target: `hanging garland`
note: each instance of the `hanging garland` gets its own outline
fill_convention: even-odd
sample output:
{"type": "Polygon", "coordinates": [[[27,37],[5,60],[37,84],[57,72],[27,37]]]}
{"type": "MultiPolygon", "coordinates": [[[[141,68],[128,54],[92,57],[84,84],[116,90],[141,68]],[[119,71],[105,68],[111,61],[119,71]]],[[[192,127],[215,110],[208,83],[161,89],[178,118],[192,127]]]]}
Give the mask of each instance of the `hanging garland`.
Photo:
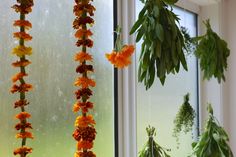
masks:
{"type": "Polygon", "coordinates": [[[21,112],[15,116],[20,121],[19,123],[15,125],[15,129],[20,132],[16,134],[16,138],[19,139],[18,138],[22,139],[21,147],[14,150],[14,155],[19,155],[22,157],[26,157],[28,153],[32,153],[32,148],[26,146],[26,142],[27,138],[29,138],[33,139],[32,133],[28,131],[32,128],[32,124],[27,121],[31,116],[27,111],[26,113],[25,105],[26,107],[29,103],[26,98],[26,92],[28,92],[32,89],[33,85],[25,83],[24,77],[29,76],[26,72],[25,67],[29,65],[31,62],[25,58],[27,57],[25,56],[33,54],[32,53],[32,48],[30,47],[25,46],[25,41],[29,41],[33,39],[32,38],[26,31],[32,27],[32,24],[28,21],[26,20],[25,16],[31,12],[32,10],[32,6],[34,5],[33,0],[17,0],[17,4],[15,4],[12,8],[18,13],[20,13],[20,19],[15,21],[13,25],[20,28],[19,32],[14,33],[14,38],[18,39],[19,41],[19,45],[12,50],[12,53],[18,57],[19,57],[19,60],[13,63],[12,62],[13,67],[20,68],[20,72],[16,74],[16,75],[12,77],[12,80],[14,84],[11,89],[11,93],[19,93],[20,95],[20,99],[14,103],[14,108],[20,108],[21,112]],[[19,82],[19,84],[16,83],[19,82]]]}
{"type": "Polygon", "coordinates": [[[92,0],[75,0],[75,5],[73,11],[76,17],[73,23],[73,28],[76,29],[75,37],[78,39],[76,46],[83,49],[75,55],[75,61],[77,61],[81,64],[76,68],[76,72],[80,74],[80,75],[75,82],[75,86],[80,87],[75,93],[77,101],[74,105],[73,110],[75,113],[80,112],[82,113],[76,118],[75,125],[76,128],[73,134],[74,139],[77,141],[77,150],[74,157],[97,157],[91,150],[93,147],[93,143],[95,139],[96,135],[96,131],[94,127],[95,121],[93,117],[89,112],[94,107],[93,103],[89,101],[90,98],[93,94],[91,87],[95,87],[96,83],[93,79],[89,78],[89,73],[94,72],[94,67],[86,62],[92,62],[93,58],[88,52],[87,49],[93,47],[93,42],[90,38],[93,34],[89,28],[88,30],[88,25],[90,26],[94,24],[94,20],[90,17],[94,16],[95,7],[91,3],[92,0]]]}

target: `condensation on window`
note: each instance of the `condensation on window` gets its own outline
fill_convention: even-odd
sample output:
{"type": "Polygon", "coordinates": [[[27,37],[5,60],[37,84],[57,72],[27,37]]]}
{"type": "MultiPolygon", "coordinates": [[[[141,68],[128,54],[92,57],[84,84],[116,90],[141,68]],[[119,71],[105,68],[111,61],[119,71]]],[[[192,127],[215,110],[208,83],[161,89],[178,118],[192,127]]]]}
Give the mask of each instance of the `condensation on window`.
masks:
{"type": "MultiPolygon", "coordinates": [[[[73,57],[76,52],[80,50],[75,47],[76,40],[74,37],[74,31],[72,27],[72,23],[74,19],[73,10],[74,0],[36,0],[33,8],[33,12],[27,17],[33,24],[33,29],[29,31],[33,37],[33,41],[26,44],[33,46],[33,55],[28,58],[33,62],[27,69],[29,76],[26,81],[34,85],[34,90],[26,95],[31,104],[26,109],[33,115],[29,122],[32,122],[35,139],[26,141],[28,146],[32,146],[34,150],[31,156],[36,157],[64,157],[73,156],[76,149],[76,144],[72,136],[74,128],[74,121],[76,116],[72,111],[72,107],[75,101],[74,92],[77,89],[72,85],[77,75],[75,71],[77,63],[74,62],[73,57]]],[[[95,73],[92,77],[97,80],[97,84],[92,101],[95,102],[96,107],[93,113],[96,119],[97,136],[94,150],[98,156],[106,157],[110,157],[114,155],[113,116],[113,68],[106,60],[104,54],[112,49],[113,45],[113,2],[105,0],[94,1],[96,7],[95,24],[93,28],[94,35],[93,38],[95,43],[94,48],[90,50],[94,57],[95,73]]],[[[13,150],[20,146],[20,140],[15,139],[16,132],[13,126],[18,122],[13,116],[21,111],[13,108],[14,101],[20,96],[10,94],[11,78],[20,69],[14,69],[10,64],[18,58],[11,54],[11,49],[18,44],[13,38],[12,33],[18,29],[13,27],[12,23],[20,17],[11,8],[15,1],[11,0],[1,0],[0,5],[0,157],[13,157],[13,150]]]]}

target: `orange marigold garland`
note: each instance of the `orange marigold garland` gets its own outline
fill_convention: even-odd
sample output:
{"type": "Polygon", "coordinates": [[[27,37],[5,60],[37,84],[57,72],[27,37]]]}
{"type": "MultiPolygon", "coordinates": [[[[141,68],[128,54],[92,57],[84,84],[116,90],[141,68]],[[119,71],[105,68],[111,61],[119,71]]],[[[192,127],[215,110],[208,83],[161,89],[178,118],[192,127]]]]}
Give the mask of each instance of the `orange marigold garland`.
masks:
{"type": "Polygon", "coordinates": [[[91,4],[92,0],[75,0],[75,5],[73,11],[76,17],[73,23],[73,28],[76,29],[75,38],[77,38],[76,46],[82,48],[82,50],[75,54],[74,60],[80,64],[78,66],[75,71],[81,75],[76,79],[74,85],[80,88],[75,92],[77,101],[72,108],[75,113],[80,112],[81,114],[76,118],[75,125],[76,128],[73,134],[74,139],[77,141],[77,149],[73,157],[97,157],[91,150],[93,148],[93,144],[96,136],[96,129],[94,128],[95,122],[93,116],[89,112],[93,109],[94,105],[93,103],[89,101],[90,97],[94,94],[90,88],[95,87],[97,83],[93,79],[89,78],[89,74],[94,72],[93,65],[87,64],[93,61],[92,55],[87,52],[87,49],[93,47],[93,41],[90,39],[93,34],[89,28],[87,27],[93,25],[94,21],[92,17],[94,15],[95,7],[91,4]]]}
{"type": "Polygon", "coordinates": [[[114,65],[117,68],[124,68],[131,64],[131,57],[134,52],[135,48],[133,45],[122,45],[121,34],[121,29],[122,28],[118,27],[116,32],[114,33],[117,33],[117,37],[114,50],[110,54],[106,54],[106,57],[110,63],[114,65]]]}
{"type": "Polygon", "coordinates": [[[25,67],[29,65],[31,62],[25,58],[27,57],[25,56],[33,54],[32,53],[32,48],[30,47],[25,46],[25,41],[29,41],[32,40],[32,36],[31,36],[25,31],[27,30],[31,28],[32,28],[32,24],[28,21],[25,18],[26,14],[29,14],[32,10],[33,4],[34,6],[33,0],[17,0],[17,4],[15,4],[12,8],[18,13],[20,13],[20,19],[15,21],[12,26],[19,27],[20,31],[13,34],[13,37],[19,40],[19,45],[14,48],[13,47],[12,53],[18,57],[19,57],[19,60],[13,63],[12,64],[13,67],[20,68],[20,72],[13,76],[12,80],[14,84],[11,89],[11,93],[19,93],[20,97],[20,99],[14,103],[14,108],[20,108],[21,112],[20,113],[16,115],[16,120],[17,118],[20,122],[15,125],[15,130],[19,131],[16,135],[17,140],[18,138],[22,140],[21,147],[18,148],[14,150],[13,154],[15,155],[19,155],[21,157],[25,157],[30,153],[32,153],[33,148],[27,147],[26,146],[26,139],[29,138],[33,139],[32,133],[28,130],[32,129],[32,125],[27,120],[32,116],[27,112],[25,110],[25,105],[26,107],[29,103],[26,99],[26,92],[28,92],[34,87],[30,84],[27,84],[23,78],[28,76],[28,75],[25,70],[25,67]],[[19,84],[16,83],[18,82],[19,84]]]}

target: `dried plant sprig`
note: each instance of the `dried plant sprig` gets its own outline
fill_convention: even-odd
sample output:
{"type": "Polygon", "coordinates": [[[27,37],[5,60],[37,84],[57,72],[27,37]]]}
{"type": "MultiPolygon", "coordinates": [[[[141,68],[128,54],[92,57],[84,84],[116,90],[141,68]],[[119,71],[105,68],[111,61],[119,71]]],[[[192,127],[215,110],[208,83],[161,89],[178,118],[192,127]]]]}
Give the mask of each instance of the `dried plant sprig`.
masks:
{"type": "Polygon", "coordinates": [[[20,138],[22,140],[21,145],[22,146],[14,150],[14,155],[18,155],[21,157],[25,157],[30,153],[32,153],[32,148],[26,146],[26,142],[27,138],[29,138],[33,139],[33,136],[31,132],[28,131],[32,129],[32,127],[31,123],[29,123],[27,119],[28,119],[32,116],[27,112],[26,111],[26,107],[29,103],[26,98],[26,93],[32,90],[33,86],[30,84],[26,83],[24,78],[28,76],[25,67],[31,63],[31,62],[26,59],[26,56],[32,54],[32,48],[30,47],[25,46],[25,41],[29,41],[32,40],[32,36],[31,36],[25,31],[27,30],[31,28],[32,28],[32,24],[28,21],[26,19],[26,14],[29,14],[32,10],[33,4],[34,6],[33,0],[17,0],[17,4],[15,4],[12,8],[18,13],[20,13],[20,19],[15,21],[13,25],[13,26],[18,27],[20,31],[15,33],[14,34],[14,38],[18,39],[19,41],[19,45],[15,47],[12,51],[12,53],[18,57],[19,57],[19,60],[13,63],[13,67],[20,68],[20,72],[13,76],[12,80],[14,84],[11,89],[11,93],[19,93],[20,95],[20,99],[14,103],[14,108],[20,108],[21,112],[20,113],[16,115],[16,120],[17,118],[20,122],[16,124],[15,129],[20,132],[16,134],[16,138],[20,138]],[[16,83],[18,82],[19,84],[16,83]]]}

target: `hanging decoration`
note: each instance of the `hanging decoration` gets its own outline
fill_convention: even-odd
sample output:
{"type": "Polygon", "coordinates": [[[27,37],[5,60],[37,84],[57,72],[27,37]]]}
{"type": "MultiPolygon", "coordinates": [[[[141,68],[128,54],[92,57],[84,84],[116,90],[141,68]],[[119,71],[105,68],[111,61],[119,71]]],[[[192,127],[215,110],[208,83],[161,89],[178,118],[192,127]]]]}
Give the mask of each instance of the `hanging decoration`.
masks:
{"type": "Polygon", "coordinates": [[[185,57],[184,52],[185,47],[184,38],[177,24],[180,20],[177,15],[173,12],[172,5],[178,1],[176,0],[141,0],[144,4],[143,8],[140,12],[137,20],[131,29],[130,34],[136,33],[136,42],[139,42],[142,38],[142,43],[141,54],[139,60],[140,61],[138,73],[138,81],[143,82],[147,90],[153,85],[155,78],[155,74],[159,79],[163,86],[164,85],[167,74],[174,73],[172,74],[178,73],[181,64],[186,71],[188,69],[185,57]]]}
{"type": "Polygon", "coordinates": [[[178,112],[174,120],[174,125],[173,136],[177,138],[176,139],[178,146],[180,145],[179,140],[179,136],[182,130],[185,134],[193,130],[194,122],[194,120],[196,116],[195,110],[192,107],[189,102],[189,93],[187,93],[184,97],[184,102],[180,107],[178,112]]]}
{"type": "Polygon", "coordinates": [[[133,45],[123,45],[121,37],[121,29],[118,25],[118,27],[115,33],[117,34],[117,38],[115,43],[115,47],[111,54],[106,54],[106,58],[117,68],[119,68],[121,69],[126,67],[131,64],[131,57],[134,52],[135,48],[133,45]]]}
{"type": "Polygon", "coordinates": [[[219,126],[219,124],[216,118],[214,117],[213,112],[212,106],[209,103],[208,110],[209,116],[205,129],[201,135],[198,142],[196,142],[192,144],[193,148],[193,155],[197,157],[232,157],[234,156],[230,147],[228,143],[229,142],[229,138],[223,127],[219,126]]]}
{"type": "Polygon", "coordinates": [[[78,40],[76,44],[77,47],[81,47],[81,51],[75,54],[75,61],[79,62],[79,66],[76,68],[76,72],[80,75],[77,79],[74,84],[79,88],[75,93],[77,101],[74,105],[73,110],[76,113],[80,112],[81,114],[76,118],[75,125],[76,128],[73,134],[74,139],[77,141],[77,149],[75,153],[74,157],[97,157],[91,150],[93,148],[93,144],[96,136],[96,131],[94,125],[95,125],[95,121],[93,117],[89,112],[94,108],[94,104],[88,100],[93,94],[91,87],[95,87],[96,83],[94,80],[89,77],[90,73],[94,72],[93,66],[87,63],[93,61],[92,55],[88,53],[88,48],[93,48],[93,41],[90,39],[93,34],[88,27],[93,25],[94,23],[92,16],[94,16],[95,7],[91,4],[92,0],[75,0],[75,5],[73,11],[76,17],[73,23],[73,27],[76,31],[75,36],[78,40]]]}
{"type": "Polygon", "coordinates": [[[166,151],[171,151],[168,149],[166,149],[162,147],[157,143],[155,142],[154,137],[155,135],[156,137],[156,132],[154,127],[150,127],[150,126],[146,128],[146,129],[148,136],[148,140],[144,147],[143,148],[139,153],[139,157],[170,157],[170,155],[168,155],[166,151]]]}
{"type": "Polygon", "coordinates": [[[30,13],[32,10],[33,4],[34,6],[33,0],[17,0],[17,4],[15,4],[12,8],[18,13],[20,13],[20,19],[15,21],[13,25],[14,26],[19,27],[19,32],[14,33],[14,38],[18,39],[19,41],[19,45],[15,47],[12,51],[12,53],[18,57],[19,57],[19,60],[13,63],[12,62],[13,67],[20,68],[20,72],[16,74],[16,75],[12,77],[12,80],[14,84],[11,89],[11,93],[19,93],[20,97],[20,99],[14,103],[14,108],[18,108],[22,111],[20,113],[16,115],[16,119],[20,121],[15,127],[16,130],[19,131],[16,136],[17,139],[22,139],[21,145],[22,146],[14,150],[14,155],[18,155],[21,157],[26,157],[28,153],[32,153],[32,148],[26,146],[26,141],[28,138],[33,139],[32,133],[28,130],[32,129],[32,125],[28,121],[28,119],[32,116],[26,111],[26,107],[29,103],[26,98],[26,93],[32,90],[33,85],[26,83],[24,78],[28,76],[25,67],[28,66],[31,62],[25,57],[32,54],[32,48],[25,45],[25,41],[29,41],[33,39],[32,38],[27,32],[27,30],[31,28],[32,24],[27,20],[26,19],[26,15],[30,13]],[[16,83],[18,82],[19,84],[16,83]]]}
{"type": "Polygon", "coordinates": [[[227,68],[227,59],[230,55],[230,51],[228,47],[226,42],[217,35],[212,29],[210,24],[210,20],[206,20],[204,23],[206,27],[207,31],[205,35],[199,37],[193,38],[196,39],[194,40],[199,42],[196,47],[195,55],[200,61],[200,65],[201,69],[204,73],[204,74],[203,78],[208,80],[213,77],[217,78],[217,79],[220,84],[221,80],[225,81],[225,78],[224,73],[227,68]]]}

